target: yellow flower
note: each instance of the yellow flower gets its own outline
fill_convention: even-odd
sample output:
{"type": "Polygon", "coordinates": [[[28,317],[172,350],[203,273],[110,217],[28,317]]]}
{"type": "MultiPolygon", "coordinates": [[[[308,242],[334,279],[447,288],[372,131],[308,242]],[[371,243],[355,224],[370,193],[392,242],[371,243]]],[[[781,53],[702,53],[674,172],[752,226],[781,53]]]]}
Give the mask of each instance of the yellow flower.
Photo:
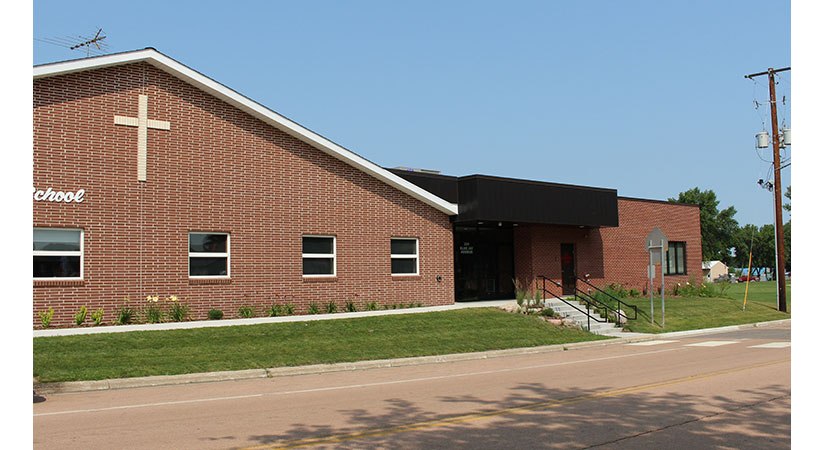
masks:
{"type": "Polygon", "coordinates": [[[159,299],[159,297],[157,296],[155,296],[152,298],[153,302],[157,302],[159,299]]]}
{"type": "Polygon", "coordinates": [[[177,302],[178,298],[176,297],[178,296],[172,295],[168,298],[173,302],[177,302]]]}
{"type": "Polygon", "coordinates": [[[150,295],[146,297],[147,301],[152,301],[152,296],[150,295]]]}

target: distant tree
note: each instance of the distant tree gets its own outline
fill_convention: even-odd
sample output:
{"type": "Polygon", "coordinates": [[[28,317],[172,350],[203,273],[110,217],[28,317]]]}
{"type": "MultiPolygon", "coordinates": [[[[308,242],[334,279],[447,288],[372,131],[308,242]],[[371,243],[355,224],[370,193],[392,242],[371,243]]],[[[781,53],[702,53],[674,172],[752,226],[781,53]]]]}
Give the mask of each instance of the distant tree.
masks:
{"type": "Polygon", "coordinates": [[[764,225],[761,228],[751,224],[740,228],[736,234],[735,241],[735,250],[736,256],[734,262],[737,267],[748,268],[749,256],[752,253],[751,267],[754,269],[754,273],[758,274],[758,269],[764,267],[773,267],[775,263],[774,227],[772,224],[764,225]]]}
{"type": "Polygon", "coordinates": [[[791,212],[791,202],[790,204],[791,198],[791,187],[789,184],[784,195],[788,200],[788,203],[784,203],[782,208],[789,212],[791,212]]]}
{"type": "MultiPolygon", "coordinates": [[[[740,228],[736,234],[735,243],[735,251],[736,255],[733,262],[736,267],[747,268],[749,255],[752,247],[753,255],[751,266],[757,269],[767,267],[775,267],[776,261],[775,238],[775,230],[773,224],[767,224],[760,227],[750,224],[740,228]]],[[[791,253],[790,249],[791,233],[791,224],[790,221],[783,226],[785,250],[785,270],[790,270],[791,253]]]]}
{"type": "Polygon", "coordinates": [[[718,207],[719,202],[713,190],[700,191],[698,187],[680,193],[677,199],[669,198],[668,201],[674,202],[694,204],[699,206],[702,243],[702,257],[703,261],[719,260],[728,265],[734,264],[734,259],[731,255],[731,249],[736,247],[737,232],[739,228],[738,222],[734,218],[737,209],[731,206],[719,212],[718,207]]]}

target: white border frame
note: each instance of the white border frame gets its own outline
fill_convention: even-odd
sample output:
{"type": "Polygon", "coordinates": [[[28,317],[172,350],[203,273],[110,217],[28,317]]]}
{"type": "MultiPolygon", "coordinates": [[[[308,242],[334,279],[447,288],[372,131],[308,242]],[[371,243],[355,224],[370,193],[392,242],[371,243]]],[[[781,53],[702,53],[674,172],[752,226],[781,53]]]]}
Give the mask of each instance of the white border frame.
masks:
{"type": "Polygon", "coordinates": [[[392,263],[390,266],[390,271],[392,276],[416,276],[420,275],[420,253],[419,238],[415,237],[392,237],[390,238],[392,246],[392,240],[411,240],[415,241],[415,254],[393,254],[391,245],[390,247],[390,260],[397,259],[415,259],[415,273],[392,273],[392,263]]]}
{"type": "Polygon", "coordinates": [[[325,278],[337,277],[337,237],[333,235],[322,235],[304,234],[301,236],[302,260],[301,258],[302,266],[302,277],[307,278],[325,278]],[[313,238],[332,238],[332,254],[310,253],[303,253],[303,239],[308,237],[313,238]],[[332,274],[303,274],[303,260],[308,258],[311,259],[332,259],[332,274]]]}
{"type": "Polygon", "coordinates": [[[41,250],[37,251],[33,250],[33,256],[80,256],[80,277],[33,277],[33,281],[73,281],[84,280],[85,258],[85,248],[84,244],[85,238],[84,228],[47,227],[33,227],[33,230],[64,231],[79,231],[80,249],[79,251],[55,251],[41,250]]]}
{"type": "Polygon", "coordinates": [[[189,279],[226,279],[231,278],[231,236],[229,232],[188,231],[187,236],[187,247],[188,251],[187,266],[187,274],[189,279]],[[214,258],[221,257],[225,257],[227,261],[227,275],[191,275],[191,258],[210,257],[214,258]],[[215,235],[224,235],[227,237],[226,244],[226,252],[192,252],[190,249],[192,234],[215,235]]]}

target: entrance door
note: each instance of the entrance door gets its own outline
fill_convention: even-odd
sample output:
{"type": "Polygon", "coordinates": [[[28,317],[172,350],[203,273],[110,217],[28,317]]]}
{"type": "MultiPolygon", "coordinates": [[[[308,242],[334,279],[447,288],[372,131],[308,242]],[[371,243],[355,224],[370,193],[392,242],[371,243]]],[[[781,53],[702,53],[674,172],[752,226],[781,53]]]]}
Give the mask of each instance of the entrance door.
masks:
{"type": "Polygon", "coordinates": [[[514,298],[514,289],[512,280],[514,276],[514,260],[513,231],[511,226],[492,227],[456,225],[454,237],[455,243],[456,301],[464,301],[502,299],[514,298]]]}
{"type": "Polygon", "coordinates": [[[571,244],[561,243],[561,263],[562,295],[571,295],[575,294],[576,280],[575,257],[575,245],[571,244]]]}

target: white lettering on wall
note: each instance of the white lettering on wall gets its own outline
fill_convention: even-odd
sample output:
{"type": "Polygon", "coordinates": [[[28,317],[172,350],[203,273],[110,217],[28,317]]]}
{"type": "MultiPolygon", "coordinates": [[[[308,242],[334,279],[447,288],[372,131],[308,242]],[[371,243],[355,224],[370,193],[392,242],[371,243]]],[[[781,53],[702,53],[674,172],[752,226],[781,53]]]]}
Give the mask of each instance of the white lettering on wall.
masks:
{"type": "Polygon", "coordinates": [[[66,203],[75,202],[79,203],[83,202],[85,191],[84,189],[80,189],[75,192],[54,191],[51,187],[48,188],[44,191],[33,187],[33,197],[35,201],[63,202],[66,203]]]}

